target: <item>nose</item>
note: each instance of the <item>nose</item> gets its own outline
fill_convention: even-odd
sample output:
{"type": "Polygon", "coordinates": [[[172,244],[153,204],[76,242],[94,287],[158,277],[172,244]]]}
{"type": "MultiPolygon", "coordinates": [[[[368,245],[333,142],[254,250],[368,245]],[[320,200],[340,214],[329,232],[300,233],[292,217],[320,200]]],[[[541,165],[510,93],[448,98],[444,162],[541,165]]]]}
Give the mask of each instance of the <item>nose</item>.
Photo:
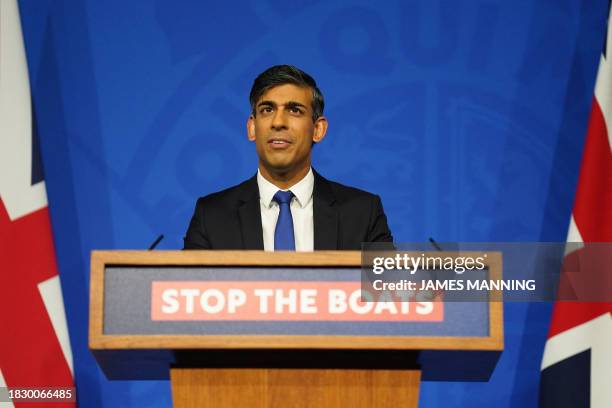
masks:
{"type": "Polygon", "coordinates": [[[277,109],[274,113],[271,124],[272,129],[277,130],[283,130],[287,129],[287,125],[286,118],[284,111],[284,109],[277,109]]]}

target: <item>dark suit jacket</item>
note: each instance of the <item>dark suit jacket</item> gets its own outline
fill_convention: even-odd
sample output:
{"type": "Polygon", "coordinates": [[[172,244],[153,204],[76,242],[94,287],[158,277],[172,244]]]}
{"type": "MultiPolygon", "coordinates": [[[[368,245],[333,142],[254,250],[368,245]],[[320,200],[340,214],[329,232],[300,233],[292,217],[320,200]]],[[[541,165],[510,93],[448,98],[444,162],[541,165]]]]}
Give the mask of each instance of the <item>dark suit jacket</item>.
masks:
{"type": "MultiPolygon", "coordinates": [[[[393,238],[387,224],[387,220],[379,197],[370,193],[329,181],[314,171],[313,209],[314,227],[314,250],[361,250],[361,242],[392,242],[393,238]]],[[[246,249],[263,250],[263,239],[260,208],[259,192],[256,175],[248,180],[236,186],[198,199],[195,210],[184,240],[184,249],[246,249]]]]}

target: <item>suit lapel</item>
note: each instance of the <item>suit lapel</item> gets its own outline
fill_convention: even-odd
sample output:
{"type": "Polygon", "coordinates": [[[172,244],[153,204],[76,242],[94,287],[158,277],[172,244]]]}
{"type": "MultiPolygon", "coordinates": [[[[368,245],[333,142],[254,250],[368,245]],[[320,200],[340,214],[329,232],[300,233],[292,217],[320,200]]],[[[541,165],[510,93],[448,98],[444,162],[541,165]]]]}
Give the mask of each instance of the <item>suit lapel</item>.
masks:
{"type": "Polygon", "coordinates": [[[244,189],[239,198],[239,205],[238,209],[242,238],[243,248],[249,250],[264,250],[263,242],[261,216],[259,198],[259,193],[256,176],[254,176],[245,183],[244,189]]]}
{"type": "Polygon", "coordinates": [[[313,194],[313,214],[314,236],[314,250],[334,250],[339,249],[338,236],[338,213],[337,206],[334,205],[336,200],[330,185],[328,181],[313,170],[315,178],[313,194]]]}

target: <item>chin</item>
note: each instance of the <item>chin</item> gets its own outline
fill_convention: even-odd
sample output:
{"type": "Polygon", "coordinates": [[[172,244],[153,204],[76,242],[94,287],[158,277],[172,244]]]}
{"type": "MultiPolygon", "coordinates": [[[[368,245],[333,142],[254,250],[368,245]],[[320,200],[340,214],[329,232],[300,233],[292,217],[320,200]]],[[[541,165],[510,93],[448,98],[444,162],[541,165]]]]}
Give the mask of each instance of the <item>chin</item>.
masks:
{"type": "Polygon", "coordinates": [[[292,166],[284,165],[272,165],[268,167],[269,171],[279,174],[282,174],[287,173],[292,170],[293,167],[292,166]]]}
{"type": "Polygon", "coordinates": [[[282,172],[291,170],[295,166],[290,162],[286,160],[270,160],[272,161],[267,161],[266,166],[267,168],[276,172],[282,172]]]}

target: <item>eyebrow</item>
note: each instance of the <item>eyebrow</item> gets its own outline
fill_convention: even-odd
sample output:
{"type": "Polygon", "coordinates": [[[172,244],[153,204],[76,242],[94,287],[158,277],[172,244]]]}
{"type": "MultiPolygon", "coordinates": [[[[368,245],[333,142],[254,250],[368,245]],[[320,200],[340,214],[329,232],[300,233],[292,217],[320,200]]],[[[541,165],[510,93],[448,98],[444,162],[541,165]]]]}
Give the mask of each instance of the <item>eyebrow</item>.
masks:
{"type": "Polygon", "coordinates": [[[272,106],[273,108],[277,104],[271,101],[263,101],[259,103],[258,102],[257,107],[264,106],[272,106]]]}
{"type": "MultiPolygon", "coordinates": [[[[305,109],[308,107],[301,103],[294,101],[287,101],[283,106],[290,108],[297,107],[301,107],[305,109]]],[[[276,107],[277,105],[274,101],[264,100],[257,104],[257,107],[268,106],[272,107],[276,107]]]]}
{"type": "Polygon", "coordinates": [[[300,107],[306,109],[308,108],[304,105],[298,102],[292,101],[287,102],[285,105],[285,106],[289,108],[300,107]]]}

